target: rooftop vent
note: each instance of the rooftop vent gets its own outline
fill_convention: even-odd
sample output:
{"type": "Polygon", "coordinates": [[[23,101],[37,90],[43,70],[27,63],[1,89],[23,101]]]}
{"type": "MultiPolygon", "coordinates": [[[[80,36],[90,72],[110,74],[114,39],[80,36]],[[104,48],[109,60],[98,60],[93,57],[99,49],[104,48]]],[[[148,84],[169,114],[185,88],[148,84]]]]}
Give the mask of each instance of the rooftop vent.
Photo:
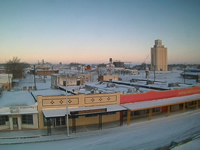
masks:
{"type": "Polygon", "coordinates": [[[107,87],[112,88],[110,87],[115,87],[115,84],[113,83],[107,83],[107,87]]]}

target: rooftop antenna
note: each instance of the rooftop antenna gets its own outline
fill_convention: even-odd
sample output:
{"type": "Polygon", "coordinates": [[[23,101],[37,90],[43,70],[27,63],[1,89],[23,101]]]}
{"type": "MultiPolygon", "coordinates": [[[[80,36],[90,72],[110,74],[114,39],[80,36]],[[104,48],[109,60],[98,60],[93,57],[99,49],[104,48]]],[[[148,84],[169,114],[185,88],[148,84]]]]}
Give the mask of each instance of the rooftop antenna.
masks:
{"type": "Polygon", "coordinates": [[[112,63],[112,58],[110,58],[109,61],[109,65],[110,75],[112,75],[112,65],[111,67],[112,63]]]}
{"type": "MultiPolygon", "coordinates": [[[[145,59],[142,64],[146,64],[145,67],[146,79],[149,78],[149,68],[148,68],[146,63],[145,63],[148,58],[149,57],[151,53],[149,53],[145,59]]],[[[155,75],[154,74],[154,76],[155,76],[155,75]]],[[[155,82],[155,79],[154,80],[155,82]]]]}

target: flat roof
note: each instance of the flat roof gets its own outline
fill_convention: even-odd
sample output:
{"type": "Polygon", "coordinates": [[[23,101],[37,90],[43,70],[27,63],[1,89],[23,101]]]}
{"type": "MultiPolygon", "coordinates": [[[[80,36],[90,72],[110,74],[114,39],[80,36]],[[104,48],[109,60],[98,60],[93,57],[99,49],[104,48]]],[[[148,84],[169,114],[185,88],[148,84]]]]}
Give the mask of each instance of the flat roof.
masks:
{"type": "Polygon", "coordinates": [[[153,100],[151,101],[138,102],[132,103],[122,104],[122,106],[123,106],[130,110],[139,110],[153,108],[162,106],[166,106],[174,104],[182,103],[191,101],[196,100],[200,100],[200,94],[196,94],[192,95],[179,97],[176,97],[164,99],[153,100]]]}
{"type": "Polygon", "coordinates": [[[65,96],[66,94],[66,92],[61,90],[53,89],[49,89],[45,90],[42,90],[32,91],[32,93],[35,99],[37,100],[37,96],[65,96]]]}
{"type": "MultiPolygon", "coordinates": [[[[102,106],[98,106],[90,107],[85,107],[69,108],[68,110],[68,114],[70,114],[70,112],[79,111],[84,111],[91,110],[102,109],[106,108],[107,110],[107,112],[113,112],[127,110],[126,108],[119,105],[106,105],[102,106]]],[[[67,112],[65,108],[61,108],[63,109],[44,109],[42,110],[44,115],[46,118],[55,117],[62,117],[66,115],[67,113],[65,112],[67,112]]]]}
{"type": "Polygon", "coordinates": [[[0,98],[0,107],[18,106],[27,106],[34,105],[36,103],[33,97],[29,91],[3,91],[0,98]]]}

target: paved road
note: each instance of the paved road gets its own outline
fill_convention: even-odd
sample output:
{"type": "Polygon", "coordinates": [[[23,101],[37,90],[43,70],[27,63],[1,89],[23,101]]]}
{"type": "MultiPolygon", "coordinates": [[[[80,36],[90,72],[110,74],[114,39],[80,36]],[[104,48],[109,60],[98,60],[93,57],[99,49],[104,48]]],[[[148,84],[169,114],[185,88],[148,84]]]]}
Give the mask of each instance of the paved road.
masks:
{"type": "MultiPolygon", "coordinates": [[[[99,131],[94,131],[76,134],[72,134],[68,139],[65,135],[57,135],[49,137],[49,141],[56,139],[62,138],[64,139],[60,141],[44,142],[36,143],[20,144],[4,145],[0,145],[0,149],[5,150],[24,150],[22,149],[31,150],[39,149],[48,150],[77,150],[81,149],[94,150],[112,150],[131,149],[151,150],[168,145],[173,141],[178,142],[193,136],[200,134],[200,110],[183,113],[168,117],[161,118],[143,122],[132,124],[128,126],[106,129],[99,131]]],[[[37,139],[36,137],[32,139],[37,139]]]]}

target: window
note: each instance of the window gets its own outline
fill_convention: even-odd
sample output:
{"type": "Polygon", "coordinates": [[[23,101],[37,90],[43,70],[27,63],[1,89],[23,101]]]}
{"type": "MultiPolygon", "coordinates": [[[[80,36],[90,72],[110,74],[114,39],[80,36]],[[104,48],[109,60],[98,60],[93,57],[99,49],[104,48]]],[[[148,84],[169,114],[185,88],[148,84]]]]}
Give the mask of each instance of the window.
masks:
{"type": "Polygon", "coordinates": [[[69,115],[68,118],[69,119],[76,118],[76,119],[80,117],[76,115],[74,116],[69,115]]]}
{"type": "Polygon", "coordinates": [[[22,115],[22,124],[33,124],[33,115],[22,115]]]}
{"type": "Polygon", "coordinates": [[[0,116],[0,125],[5,125],[8,120],[8,116],[0,116]]]}
{"type": "Polygon", "coordinates": [[[55,120],[55,126],[62,126],[66,124],[65,121],[65,117],[56,117],[55,120]]]}
{"type": "Polygon", "coordinates": [[[160,108],[154,108],[153,107],[152,112],[160,112],[160,108]]]}
{"type": "Polygon", "coordinates": [[[47,120],[43,115],[44,126],[47,126],[47,120]]]}
{"type": "Polygon", "coordinates": [[[127,111],[123,111],[123,117],[127,117],[127,111]]]}
{"type": "Polygon", "coordinates": [[[85,115],[85,117],[95,117],[99,115],[97,114],[89,114],[85,115]]]}
{"type": "Polygon", "coordinates": [[[104,115],[113,115],[117,113],[115,112],[108,112],[106,113],[102,114],[104,115]]]}

